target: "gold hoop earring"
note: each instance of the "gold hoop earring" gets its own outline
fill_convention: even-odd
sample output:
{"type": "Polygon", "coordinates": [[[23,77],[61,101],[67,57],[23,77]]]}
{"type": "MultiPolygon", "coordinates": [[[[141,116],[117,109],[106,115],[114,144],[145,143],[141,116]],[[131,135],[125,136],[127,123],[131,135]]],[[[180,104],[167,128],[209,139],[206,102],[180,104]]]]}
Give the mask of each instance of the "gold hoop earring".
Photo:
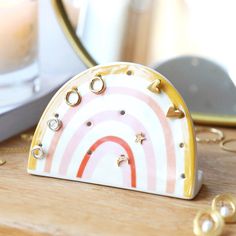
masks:
{"type": "Polygon", "coordinates": [[[235,142],[236,144],[236,139],[228,139],[226,140],[225,140],[220,143],[220,147],[224,150],[230,152],[236,152],[236,149],[231,148],[226,146],[227,143],[234,143],[235,142]]]}
{"type": "Polygon", "coordinates": [[[66,93],[66,97],[65,98],[67,105],[71,106],[72,107],[79,105],[81,101],[81,97],[77,90],[77,88],[72,88],[71,90],[66,93]]]}
{"type": "Polygon", "coordinates": [[[196,140],[199,143],[218,143],[224,139],[224,134],[221,130],[213,128],[201,127],[202,128],[197,128],[195,129],[196,135],[196,140]],[[217,137],[215,138],[201,138],[197,136],[197,134],[199,134],[200,133],[207,133],[217,135],[217,137]]]}
{"type": "Polygon", "coordinates": [[[96,94],[100,94],[104,92],[106,88],[105,83],[101,76],[97,76],[95,77],[91,80],[91,81],[89,86],[91,91],[96,94]],[[95,89],[95,84],[96,84],[100,85],[96,88],[95,89]]]}

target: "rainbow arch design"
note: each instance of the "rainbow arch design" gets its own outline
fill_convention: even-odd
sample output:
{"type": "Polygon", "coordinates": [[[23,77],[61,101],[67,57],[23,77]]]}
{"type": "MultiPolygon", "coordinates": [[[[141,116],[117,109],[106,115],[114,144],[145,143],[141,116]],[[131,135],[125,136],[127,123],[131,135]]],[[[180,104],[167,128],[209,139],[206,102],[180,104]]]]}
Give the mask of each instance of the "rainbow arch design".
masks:
{"type": "Polygon", "coordinates": [[[202,172],[198,170],[194,129],[190,114],[182,98],[169,81],[160,74],[146,67],[131,63],[116,63],[108,65],[94,67],[83,72],[71,79],[57,92],[48,105],[43,114],[36,129],[31,146],[31,151],[40,144],[43,152],[43,158],[37,159],[30,151],[28,163],[28,172],[32,174],[105,185],[187,199],[192,199],[198,192],[202,184],[202,172]],[[79,93],[81,101],[74,106],[70,106],[64,99],[72,88],[79,93]],[[91,80],[96,77],[102,78],[105,84],[105,90],[100,93],[96,93],[91,90],[91,80]],[[171,118],[166,115],[170,107],[178,108],[183,112],[184,116],[180,118],[171,118]],[[51,130],[48,126],[48,122],[56,113],[61,125],[57,130],[51,130]],[[154,92],[149,89],[150,85],[157,80],[161,83],[160,92],[154,92]],[[119,156],[124,156],[127,160],[118,165],[119,156]],[[137,140],[139,135],[143,135],[143,140],[137,140]]]}

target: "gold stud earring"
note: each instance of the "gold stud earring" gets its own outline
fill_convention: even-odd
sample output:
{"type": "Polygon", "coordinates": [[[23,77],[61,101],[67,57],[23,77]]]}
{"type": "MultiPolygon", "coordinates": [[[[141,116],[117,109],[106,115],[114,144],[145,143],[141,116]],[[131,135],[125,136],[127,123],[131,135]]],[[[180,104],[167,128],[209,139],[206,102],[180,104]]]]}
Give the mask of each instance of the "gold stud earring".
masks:
{"type": "Polygon", "coordinates": [[[67,105],[71,106],[72,107],[79,105],[81,101],[81,97],[77,90],[77,88],[73,87],[75,88],[73,88],[69,91],[66,94],[65,100],[66,100],[67,105]]]}
{"type": "Polygon", "coordinates": [[[212,204],[212,208],[214,211],[218,211],[219,213],[223,218],[226,223],[235,223],[236,221],[236,198],[234,197],[230,194],[220,194],[222,195],[218,195],[213,199],[212,204]]]}
{"type": "Polygon", "coordinates": [[[124,155],[120,155],[118,159],[117,158],[117,162],[118,168],[122,162],[127,161],[129,164],[129,158],[128,157],[124,155]]]}
{"type": "Polygon", "coordinates": [[[196,216],[193,222],[193,230],[195,235],[198,236],[218,236],[222,233],[224,225],[224,221],[218,211],[206,210],[204,211],[199,211],[196,216]]]}
{"type": "Polygon", "coordinates": [[[49,128],[53,131],[58,131],[62,126],[62,122],[58,117],[60,116],[57,114],[55,114],[53,118],[49,120],[48,120],[47,124],[49,128]]]}
{"type": "Polygon", "coordinates": [[[154,93],[160,93],[161,91],[161,80],[159,79],[157,79],[153,81],[148,87],[149,90],[154,93]]]}
{"type": "Polygon", "coordinates": [[[44,158],[46,156],[44,156],[45,154],[42,147],[42,144],[40,144],[35,146],[34,146],[31,151],[32,156],[36,159],[39,159],[40,160],[44,158]]]}
{"type": "Polygon", "coordinates": [[[144,133],[143,135],[143,133],[139,133],[135,135],[137,136],[136,137],[135,142],[140,144],[144,143],[142,142],[146,140],[144,133]]]}
{"type": "Polygon", "coordinates": [[[91,91],[96,94],[100,94],[104,92],[106,88],[105,83],[101,76],[97,76],[95,77],[91,80],[91,81],[89,86],[91,91]]]}
{"type": "Polygon", "coordinates": [[[170,107],[168,110],[167,114],[166,115],[167,117],[172,118],[183,118],[184,116],[184,112],[179,109],[174,107],[170,107]]]}

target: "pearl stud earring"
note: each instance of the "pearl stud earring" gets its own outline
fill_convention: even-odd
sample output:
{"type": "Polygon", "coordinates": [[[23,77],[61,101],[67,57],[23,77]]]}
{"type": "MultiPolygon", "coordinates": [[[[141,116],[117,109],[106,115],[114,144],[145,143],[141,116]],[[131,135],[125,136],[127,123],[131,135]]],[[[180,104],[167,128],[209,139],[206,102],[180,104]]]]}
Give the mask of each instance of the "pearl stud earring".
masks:
{"type": "Polygon", "coordinates": [[[219,212],[220,214],[223,218],[226,223],[232,223],[236,222],[236,198],[234,197],[230,194],[220,194],[222,195],[218,195],[213,199],[212,204],[212,209],[219,212]]]}
{"type": "Polygon", "coordinates": [[[196,216],[193,223],[193,230],[195,235],[198,236],[217,236],[221,235],[222,231],[223,231],[224,221],[222,217],[218,211],[206,210],[204,211],[199,211],[196,216]]]}

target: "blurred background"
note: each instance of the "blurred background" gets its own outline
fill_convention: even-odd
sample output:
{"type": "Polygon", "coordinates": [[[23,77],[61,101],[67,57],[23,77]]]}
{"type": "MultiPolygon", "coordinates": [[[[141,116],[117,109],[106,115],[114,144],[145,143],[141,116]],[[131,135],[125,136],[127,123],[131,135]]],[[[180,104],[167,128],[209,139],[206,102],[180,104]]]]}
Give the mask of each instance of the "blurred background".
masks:
{"type": "Polygon", "coordinates": [[[100,0],[62,0],[70,21],[77,35],[80,39],[85,47],[97,63],[107,63],[111,61],[131,61],[151,66],[158,62],[182,55],[196,55],[211,59],[225,67],[233,74],[233,80],[236,84],[235,73],[235,67],[234,56],[236,52],[235,42],[236,40],[236,31],[232,23],[236,21],[236,14],[235,16],[236,2],[233,0],[180,0],[176,1],[170,0],[122,0],[118,1],[100,0]]]}
{"type": "MultiPolygon", "coordinates": [[[[23,31],[32,24],[30,23],[33,18],[33,25],[37,24],[37,37],[34,41],[33,47],[38,48],[34,58],[37,62],[37,74],[32,78],[28,75],[31,75],[27,69],[21,74],[21,81],[18,80],[18,70],[13,70],[14,76],[9,75],[0,70],[0,140],[5,139],[26,129],[35,125],[38,121],[43,111],[53,95],[59,88],[65,82],[74,75],[82,71],[86,68],[71,47],[68,41],[62,31],[55,15],[51,2],[47,0],[33,1],[37,3],[33,7],[34,18],[30,8],[25,8],[25,4],[29,4],[27,0],[0,0],[0,51],[4,50],[5,54],[17,53],[11,49],[12,45],[17,44],[19,49],[23,51],[27,58],[27,53],[20,43],[25,41],[29,37],[29,33],[23,31]],[[31,15],[25,21],[17,22],[19,20],[12,17],[12,10],[14,15],[18,14],[19,8],[26,13],[20,16],[25,20],[25,15],[31,15]],[[16,22],[18,24],[15,29],[9,30],[9,24],[15,25],[16,22]],[[12,41],[7,40],[6,37],[13,37],[12,41]],[[37,23],[36,22],[35,17],[37,17],[37,23]],[[16,13],[15,8],[18,8],[16,13]]],[[[0,68],[4,67],[6,61],[2,55],[0,55],[0,68]]],[[[18,55],[18,62],[21,63],[22,54],[18,55]]],[[[15,68],[21,67],[16,64],[15,68]]],[[[25,45],[30,48],[27,42],[25,45]]]]}
{"type": "Polygon", "coordinates": [[[116,1],[100,0],[0,0],[0,140],[10,136],[36,124],[39,118],[55,91],[74,75],[92,66],[117,61],[127,61],[147,65],[161,73],[169,79],[180,92],[190,109],[195,123],[236,126],[236,69],[234,57],[236,53],[236,31],[234,25],[236,21],[236,2],[232,0],[177,0],[122,0],[116,1]]]}

